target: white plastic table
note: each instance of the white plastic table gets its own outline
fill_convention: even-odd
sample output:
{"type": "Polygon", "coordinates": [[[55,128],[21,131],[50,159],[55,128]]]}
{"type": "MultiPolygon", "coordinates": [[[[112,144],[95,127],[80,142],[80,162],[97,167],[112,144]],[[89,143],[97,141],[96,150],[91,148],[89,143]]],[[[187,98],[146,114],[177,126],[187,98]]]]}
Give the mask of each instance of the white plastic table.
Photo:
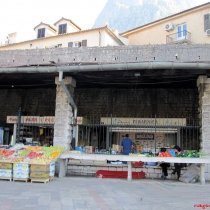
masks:
{"type": "Polygon", "coordinates": [[[205,183],[205,164],[210,164],[210,157],[194,158],[187,158],[167,157],[151,157],[139,156],[119,155],[98,154],[94,154],[80,153],[81,154],[68,152],[69,153],[65,153],[61,154],[59,158],[60,162],[59,178],[65,177],[67,168],[66,165],[66,160],[70,158],[84,160],[96,160],[94,161],[101,160],[124,161],[127,161],[128,169],[128,174],[127,179],[128,181],[132,181],[132,162],[136,162],[140,161],[145,162],[161,162],[161,161],[169,163],[195,163],[200,164],[200,181],[203,186],[205,183]]]}

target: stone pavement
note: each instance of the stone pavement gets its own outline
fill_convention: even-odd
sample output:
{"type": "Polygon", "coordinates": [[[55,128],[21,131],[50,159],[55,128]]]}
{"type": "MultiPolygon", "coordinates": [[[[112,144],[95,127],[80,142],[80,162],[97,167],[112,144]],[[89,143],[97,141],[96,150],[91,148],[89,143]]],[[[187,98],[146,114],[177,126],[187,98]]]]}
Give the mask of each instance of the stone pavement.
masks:
{"type": "MultiPolygon", "coordinates": [[[[207,182],[205,186],[200,185],[199,183],[187,184],[177,181],[167,180],[163,181],[158,179],[140,179],[129,182],[125,179],[99,179],[92,177],[81,177],[71,176],[73,177],[57,178],[57,177],[51,182],[45,184],[43,183],[29,183],[18,181],[12,182],[5,180],[0,180],[0,210],[27,210],[98,210],[132,210],[157,209],[161,210],[170,209],[203,209],[200,207],[194,207],[195,204],[210,204],[210,182],[207,182]]],[[[206,207],[205,209],[210,209],[210,207],[206,207]]]]}

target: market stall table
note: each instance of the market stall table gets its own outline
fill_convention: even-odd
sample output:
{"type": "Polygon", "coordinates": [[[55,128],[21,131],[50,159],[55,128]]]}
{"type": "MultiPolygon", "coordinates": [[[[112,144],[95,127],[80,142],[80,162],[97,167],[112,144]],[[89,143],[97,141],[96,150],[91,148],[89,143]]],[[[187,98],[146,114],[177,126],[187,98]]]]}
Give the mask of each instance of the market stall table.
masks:
{"type": "Polygon", "coordinates": [[[127,180],[130,181],[132,180],[132,162],[136,162],[140,161],[145,162],[161,162],[161,161],[169,163],[193,163],[200,164],[200,181],[203,186],[205,183],[205,174],[204,167],[205,169],[205,164],[210,164],[210,157],[194,158],[188,158],[168,157],[154,157],[138,156],[120,155],[100,154],[96,154],[76,153],[67,152],[62,154],[61,154],[59,158],[60,163],[59,178],[65,177],[67,168],[66,165],[66,161],[70,158],[84,160],[96,160],[94,161],[102,160],[123,161],[127,161],[128,169],[128,173],[127,180]]]}

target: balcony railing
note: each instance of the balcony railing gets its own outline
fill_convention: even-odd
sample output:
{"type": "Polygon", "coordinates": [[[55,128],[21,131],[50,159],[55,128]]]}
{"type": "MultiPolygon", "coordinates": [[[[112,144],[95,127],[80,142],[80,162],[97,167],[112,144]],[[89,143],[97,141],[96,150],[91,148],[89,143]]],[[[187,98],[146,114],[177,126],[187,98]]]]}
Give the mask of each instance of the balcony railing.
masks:
{"type": "Polygon", "coordinates": [[[166,42],[167,44],[174,43],[191,43],[191,33],[185,30],[186,31],[180,31],[176,33],[172,34],[166,36],[166,42]]]}

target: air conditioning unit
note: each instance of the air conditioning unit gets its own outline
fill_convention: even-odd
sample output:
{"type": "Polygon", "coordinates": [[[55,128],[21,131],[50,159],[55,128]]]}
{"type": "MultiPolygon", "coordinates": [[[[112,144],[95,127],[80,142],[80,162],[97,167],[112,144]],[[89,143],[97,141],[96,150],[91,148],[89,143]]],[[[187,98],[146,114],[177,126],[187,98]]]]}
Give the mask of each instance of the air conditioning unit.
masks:
{"type": "Polygon", "coordinates": [[[165,29],[166,31],[170,31],[174,29],[174,27],[173,23],[169,23],[165,25],[165,29]]]}
{"type": "Polygon", "coordinates": [[[210,36],[210,29],[206,30],[206,35],[209,36],[210,36]]]}

